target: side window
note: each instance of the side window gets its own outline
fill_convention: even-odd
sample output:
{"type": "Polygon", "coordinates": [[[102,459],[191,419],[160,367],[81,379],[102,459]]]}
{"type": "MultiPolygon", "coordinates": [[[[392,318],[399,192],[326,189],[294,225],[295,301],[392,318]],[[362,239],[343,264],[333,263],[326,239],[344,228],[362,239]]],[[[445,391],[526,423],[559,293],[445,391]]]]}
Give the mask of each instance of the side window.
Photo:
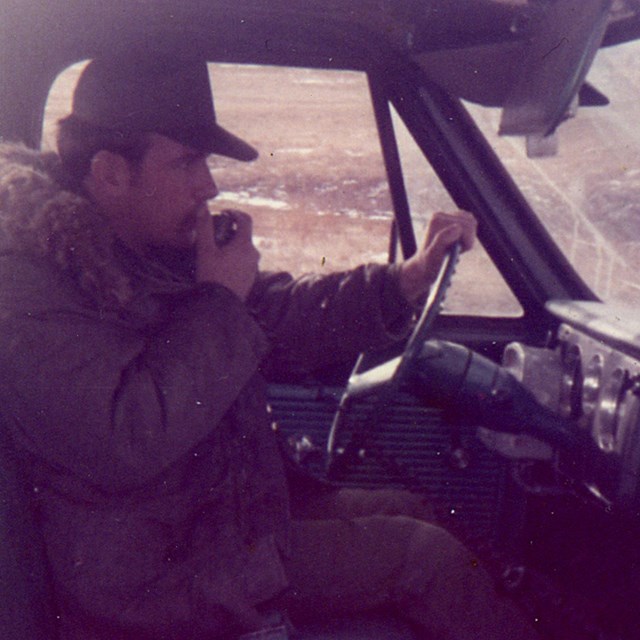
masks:
{"type": "Polygon", "coordinates": [[[45,108],[41,147],[45,150],[50,151],[56,148],[56,142],[57,121],[70,113],[71,107],[73,90],[82,70],[88,62],[84,61],[73,65],[69,67],[60,74],[55,81],[50,90],[45,108]]]}
{"type": "Polygon", "coordinates": [[[234,207],[243,209],[253,215],[256,243],[261,253],[261,269],[285,269],[295,274],[344,270],[366,262],[386,262],[393,214],[379,141],[365,74],[354,72],[211,64],[211,75],[218,119],[258,148],[261,156],[253,163],[245,164],[211,156],[211,165],[220,193],[212,204],[212,208],[234,207]]]}
{"type": "MultiPolygon", "coordinates": [[[[522,308],[488,255],[478,242],[472,251],[464,255],[459,264],[450,290],[447,294],[442,312],[455,315],[501,317],[516,317],[522,315],[522,308]]],[[[397,113],[392,110],[393,120],[412,217],[415,235],[419,242],[423,239],[431,216],[434,211],[451,211],[457,208],[455,204],[397,113]]]]}
{"type": "MultiPolygon", "coordinates": [[[[218,121],[257,147],[261,156],[251,164],[210,156],[210,167],[220,190],[218,197],[209,204],[212,211],[228,208],[242,208],[253,216],[255,241],[261,253],[261,269],[286,270],[297,275],[308,272],[330,272],[351,268],[365,262],[386,262],[393,213],[367,82],[365,73],[222,64],[210,64],[210,73],[218,121]]],[[[69,112],[73,87],[83,67],[83,63],[68,68],[60,75],[51,91],[46,109],[42,148],[55,149],[55,122],[69,112]]]]}
{"type": "MultiPolygon", "coordinates": [[[[351,268],[365,262],[387,262],[393,212],[366,75],[359,72],[222,64],[209,65],[218,121],[260,149],[260,157],[250,164],[215,156],[210,157],[210,166],[221,193],[209,205],[213,211],[225,208],[241,208],[253,216],[255,241],[261,253],[261,269],[286,270],[296,275],[308,272],[330,272],[351,268]]],[[[521,314],[520,306],[480,245],[462,260],[445,304],[445,313],[464,315],[512,316],[521,314]]],[[[399,117],[394,114],[394,122],[418,243],[422,239],[432,211],[456,208],[399,117]]],[[[47,102],[43,135],[43,149],[55,148],[55,122],[69,112],[73,88],[85,62],[66,69],[55,82],[47,102]]]]}

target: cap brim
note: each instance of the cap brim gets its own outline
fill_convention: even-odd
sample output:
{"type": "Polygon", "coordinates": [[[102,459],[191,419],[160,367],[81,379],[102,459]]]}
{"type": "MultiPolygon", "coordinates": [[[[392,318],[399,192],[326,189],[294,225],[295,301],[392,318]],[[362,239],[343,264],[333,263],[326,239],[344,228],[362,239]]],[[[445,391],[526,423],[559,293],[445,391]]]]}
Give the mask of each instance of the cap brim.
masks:
{"type": "Polygon", "coordinates": [[[242,161],[252,161],[258,158],[259,154],[257,150],[251,145],[218,125],[216,125],[216,131],[212,140],[211,149],[212,153],[225,156],[242,161]]]}
{"type": "Polygon", "coordinates": [[[241,161],[253,161],[260,155],[255,148],[243,140],[216,124],[213,128],[202,129],[198,131],[192,130],[164,132],[170,137],[181,143],[191,147],[209,153],[220,155],[241,161]]]}

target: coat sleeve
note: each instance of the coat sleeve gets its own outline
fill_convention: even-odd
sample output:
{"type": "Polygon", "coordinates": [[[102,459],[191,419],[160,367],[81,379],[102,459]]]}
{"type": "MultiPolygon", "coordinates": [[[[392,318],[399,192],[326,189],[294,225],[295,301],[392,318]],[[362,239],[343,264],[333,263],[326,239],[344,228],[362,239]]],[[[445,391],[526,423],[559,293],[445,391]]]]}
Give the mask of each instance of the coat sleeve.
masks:
{"type": "Polygon", "coordinates": [[[2,384],[0,412],[21,445],[53,465],[64,468],[107,491],[119,491],[147,482],[203,441],[228,410],[256,370],[264,349],[264,336],[238,299],[223,287],[210,285],[192,290],[166,321],[148,327],[104,315],[85,301],[65,276],[36,263],[3,258],[0,266],[0,349],[2,384]]]}
{"type": "Polygon", "coordinates": [[[362,351],[386,346],[406,336],[414,310],[400,293],[397,281],[397,268],[392,265],[365,265],[351,271],[319,276],[306,276],[296,279],[285,273],[262,274],[251,294],[249,301],[250,308],[267,334],[273,347],[271,360],[276,368],[295,373],[300,373],[349,360],[362,351]]]}

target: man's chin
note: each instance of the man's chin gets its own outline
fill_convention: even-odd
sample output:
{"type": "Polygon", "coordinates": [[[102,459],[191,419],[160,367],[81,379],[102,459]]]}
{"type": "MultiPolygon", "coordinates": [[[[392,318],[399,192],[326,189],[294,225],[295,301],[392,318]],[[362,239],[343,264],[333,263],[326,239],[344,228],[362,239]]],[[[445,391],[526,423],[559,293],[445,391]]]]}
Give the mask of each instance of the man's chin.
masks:
{"type": "Polygon", "coordinates": [[[186,244],[182,246],[175,243],[170,244],[166,243],[161,245],[152,245],[148,247],[148,255],[154,260],[159,262],[176,275],[181,275],[190,278],[195,274],[196,256],[195,244],[186,244]]]}
{"type": "Polygon", "coordinates": [[[196,243],[196,234],[195,230],[187,235],[179,237],[172,243],[170,245],[177,249],[185,249],[183,250],[191,249],[195,249],[196,243]]]}

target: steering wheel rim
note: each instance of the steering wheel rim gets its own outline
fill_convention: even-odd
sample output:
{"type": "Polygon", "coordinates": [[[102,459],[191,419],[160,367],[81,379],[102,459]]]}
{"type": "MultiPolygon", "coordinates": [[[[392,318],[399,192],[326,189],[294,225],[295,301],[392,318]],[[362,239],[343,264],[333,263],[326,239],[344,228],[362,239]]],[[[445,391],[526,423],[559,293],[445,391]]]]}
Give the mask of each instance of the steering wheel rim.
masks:
{"type": "MultiPolygon", "coordinates": [[[[426,300],[421,313],[395,369],[391,377],[378,394],[371,412],[373,425],[380,420],[388,399],[397,392],[430,333],[434,322],[439,313],[454,274],[461,251],[461,244],[457,241],[448,249],[437,277],[426,300]]],[[[337,436],[343,424],[350,400],[350,391],[351,381],[360,373],[359,369],[363,360],[363,354],[360,354],[349,377],[349,381],[338,405],[327,439],[326,453],[327,457],[326,471],[329,476],[335,473],[338,459],[342,462],[341,467],[347,466],[344,462],[352,458],[349,454],[354,447],[358,450],[362,448],[362,441],[367,437],[363,427],[356,428],[350,441],[341,452],[337,451],[337,436]]]]}
{"type": "Polygon", "coordinates": [[[435,282],[431,289],[415,327],[407,342],[394,376],[394,380],[402,381],[406,371],[420,351],[424,343],[428,338],[435,320],[439,314],[455,271],[461,251],[461,244],[457,241],[448,250],[435,282]]]}

